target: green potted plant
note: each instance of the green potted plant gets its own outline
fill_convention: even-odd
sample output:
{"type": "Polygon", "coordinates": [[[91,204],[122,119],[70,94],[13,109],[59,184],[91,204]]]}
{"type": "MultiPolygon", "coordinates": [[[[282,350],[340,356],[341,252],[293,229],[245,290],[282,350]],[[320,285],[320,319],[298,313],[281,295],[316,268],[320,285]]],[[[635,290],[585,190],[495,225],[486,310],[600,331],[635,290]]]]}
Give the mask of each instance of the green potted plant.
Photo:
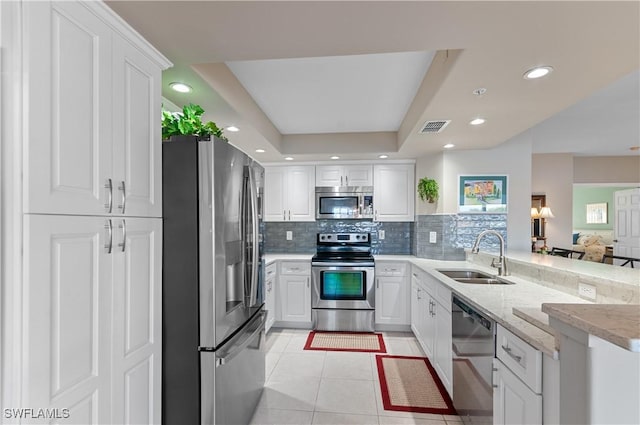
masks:
{"type": "Polygon", "coordinates": [[[182,113],[162,110],[162,136],[163,140],[179,141],[182,140],[210,140],[211,135],[215,136],[223,140],[228,141],[223,134],[223,130],[217,126],[214,122],[210,121],[206,123],[202,122],[201,117],[204,111],[199,105],[190,103],[183,107],[182,113]]]}
{"type": "Polygon", "coordinates": [[[420,179],[417,186],[417,190],[420,198],[423,201],[427,201],[431,203],[435,202],[438,198],[438,194],[439,188],[438,184],[436,180],[424,177],[420,179]]]}

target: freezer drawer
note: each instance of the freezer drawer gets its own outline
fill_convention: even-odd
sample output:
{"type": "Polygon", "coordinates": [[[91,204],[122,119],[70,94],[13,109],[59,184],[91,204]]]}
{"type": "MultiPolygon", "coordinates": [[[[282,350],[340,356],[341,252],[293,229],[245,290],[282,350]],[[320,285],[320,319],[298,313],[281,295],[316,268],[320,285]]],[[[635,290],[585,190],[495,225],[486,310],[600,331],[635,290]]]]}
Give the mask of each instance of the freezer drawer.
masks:
{"type": "Polygon", "coordinates": [[[215,352],[200,351],[202,372],[201,391],[201,424],[248,424],[261,397],[265,381],[265,354],[264,345],[265,333],[264,328],[266,315],[262,309],[240,332],[215,352]]]}

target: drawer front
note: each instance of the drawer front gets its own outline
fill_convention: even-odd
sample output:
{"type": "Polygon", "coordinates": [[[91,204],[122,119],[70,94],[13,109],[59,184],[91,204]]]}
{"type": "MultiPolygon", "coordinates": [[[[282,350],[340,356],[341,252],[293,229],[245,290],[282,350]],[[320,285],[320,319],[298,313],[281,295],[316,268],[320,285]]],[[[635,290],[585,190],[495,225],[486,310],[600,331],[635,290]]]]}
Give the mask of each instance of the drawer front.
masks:
{"type": "Polygon", "coordinates": [[[394,263],[378,262],[376,265],[376,269],[375,271],[377,276],[405,276],[406,272],[407,264],[405,263],[394,263]]]}
{"type": "Polygon", "coordinates": [[[275,277],[277,269],[276,264],[277,263],[272,263],[265,268],[265,280],[268,279],[275,277]]]}
{"type": "Polygon", "coordinates": [[[512,372],[537,394],[541,394],[542,390],[542,353],[503,327],[498,324],[496,338],[496,357],[500,359],[512,372]]]}
{"type": "Polygon", "coordinates": [[[297,262],[283,261],[280,265],[280,273],[284,275],[310,275],[311,270],[311,266],[310,262],[297,262]]]}

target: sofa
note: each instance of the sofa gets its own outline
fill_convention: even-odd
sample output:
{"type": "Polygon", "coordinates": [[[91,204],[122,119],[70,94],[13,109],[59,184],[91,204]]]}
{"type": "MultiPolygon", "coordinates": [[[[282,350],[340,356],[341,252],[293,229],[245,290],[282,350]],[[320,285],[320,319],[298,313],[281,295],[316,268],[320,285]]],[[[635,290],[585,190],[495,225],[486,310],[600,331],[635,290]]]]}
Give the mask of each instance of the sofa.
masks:
{"type": "Polygon", "coordinates": [[[613,230],[601,230],[577,229],[573,231],[573,241],[572,250],[576,251],[585,252],[583,259],[589,261],[600,262],[606,251],[606,247],[613,244],[613,230]]]}

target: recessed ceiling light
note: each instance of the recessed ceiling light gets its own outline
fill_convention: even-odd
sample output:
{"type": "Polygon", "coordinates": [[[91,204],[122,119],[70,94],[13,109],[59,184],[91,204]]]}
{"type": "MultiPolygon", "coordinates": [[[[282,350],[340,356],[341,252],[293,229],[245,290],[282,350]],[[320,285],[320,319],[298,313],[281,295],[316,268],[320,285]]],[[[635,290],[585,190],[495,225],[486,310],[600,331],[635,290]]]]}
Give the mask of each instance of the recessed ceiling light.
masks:
{"type": "Polygon", "coordinates": [[[182,93],[188,93],[192,92],[192,87],[184,83],[178,82],[173,82],[169,84],[169,87],[173,89],[175,91],[182,93]]]}
{"type": "Polygon", "coordinates": [[[528,79],[535,79],[543,77],[549,74],[554,69],[550,66],[540,66],[528,70],[524,73],[523,78],[528,79]]]}
{"type": "Polygon", "coordinates": [[[473,93],[474,95],[479,96],[485,94],[487,90],[486,88],[482,88],[482,87],[474,90],[473,93]]]}
{"type": "Polygon", "coordinates": [[[379,155],[380,160],[381,159],[385,159],[388,158],[388,155],[387,155],[381,154],[383,155],[379,155]]]}
{"type": "Polygon", "coordinates": [[[266,151],[263,149],[256,149],[255,152],[259,153],[263,153],[266,151]]]}
{"type": "Polygon", "coordinates": [[[485,119],[481,118],[477,118],[470,121],[471,126],[472,125],[480,125],[484,123],[485,123],[485,119]]]}
{"type": "Polygon", "coordinates": [[[235,126],[229,126],[225,128],[227,129],[226,130],[230,131],[231,132],[238,132],[239,130],[239,128],[235,126]]]}
{"type": "Polygon", "coordinates": [[[288,161],[291,161],[295,158],[291,157],[285,157],[284,159],[288,161]]]}
{"type": "Polygon", "coordinates": [[[455,145],[451,143],[447,143],[449,144],[445,144],[443,147],[443,148],[448,149],[450,149],[454,147],[455,145]]]}
{"type": "Polygon", "coordinates": [[[331,159],[334,160],[340,159],[340,157],[338,156],[331,156],[331,159]]]}

